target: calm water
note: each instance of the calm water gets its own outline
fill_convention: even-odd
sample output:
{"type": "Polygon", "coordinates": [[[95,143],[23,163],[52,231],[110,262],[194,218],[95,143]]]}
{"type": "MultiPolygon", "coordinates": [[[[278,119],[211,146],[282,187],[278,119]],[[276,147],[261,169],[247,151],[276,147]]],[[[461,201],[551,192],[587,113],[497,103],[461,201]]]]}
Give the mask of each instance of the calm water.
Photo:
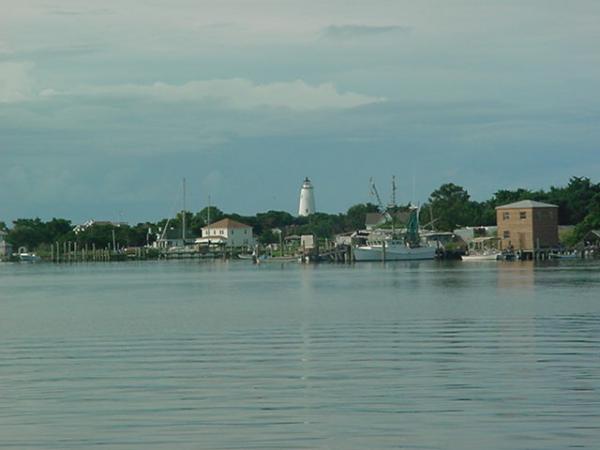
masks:
{"type": "Polygon", "coordinates": [[[533,449],[598,448],[600,440],[600,264],[575,262],[541,266],[525,263],[419,263],[301,266],[256,266],[243,262],[149,263],[138,264],[38,265],[0,264],[0,447],[20,449],[398,449],[533,449]]]}

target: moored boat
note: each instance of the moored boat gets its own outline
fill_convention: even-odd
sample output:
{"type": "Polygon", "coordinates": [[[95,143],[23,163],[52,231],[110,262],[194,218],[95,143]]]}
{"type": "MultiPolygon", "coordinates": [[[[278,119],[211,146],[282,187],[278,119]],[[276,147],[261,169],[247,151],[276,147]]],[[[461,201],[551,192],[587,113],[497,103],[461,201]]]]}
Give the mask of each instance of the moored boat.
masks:
{"type": "Polygon", "coordinates": [[[391,261],[414,260],[431,260],[435,258],[436,254],[436,248],[428,246],[418,246],[412,247],[403,241],[393,240],[384,240],[380,242],[369,242],[365,245],[357,246],[353,249],[355,261],[391,261]]]}
{"type": "Polygon", "coordinates": [[[390,234],[381,231],[372,234],[364,245],[358,245],[353,248],[354,257],[355,261],[403,261],[426,260],[433,260],[436,256],[437,252],[437,248],[433,246],[423,244],[419,233],[418,210],[416,207],[412,207],[406,228],[403,233],[397,234],[393,228],[390,234]]]}
{"type": "Polygon", "coordinates": [[[461,256],[461,260],[466,261],[492,261],[499,260],[501,255],[500,252],[491,252],[487,253],[476,253],[464,255],[461,256]]]}
{"type": "Polygon", "coordinates": [[[22,252],[18,254],[19,261],[24,262],[37,262],[41,260],[39,256],[34,253],[24,252],[22,252]]]}

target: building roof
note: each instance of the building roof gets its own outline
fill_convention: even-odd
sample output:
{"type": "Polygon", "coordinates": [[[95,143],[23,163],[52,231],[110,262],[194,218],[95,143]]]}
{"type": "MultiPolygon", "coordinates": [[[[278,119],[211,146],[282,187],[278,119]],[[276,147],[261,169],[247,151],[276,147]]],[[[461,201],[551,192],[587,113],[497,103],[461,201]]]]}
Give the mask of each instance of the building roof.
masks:
{"type": "MultiPolygon", "coordinates": [[[[251,226],[242,223],[234,220],[233,219],[225,218],[214,223],[210,224],[210,228],[223,228],[227,229],[244,228],[251,228],[251,226]]],[[[207,230],[208,225],[202,228],[207,230]]]]}
{"type": "Polygon", "coordinates": [[[595,238],[596,239],[600,239],[600,230],[591,230],[584,236],[584,240],[590,240],[595,238]]]}
{"type": "Polygon", "coordinates": [[[496,209],[506,209],[527,208],[558,208],[558,206],[556,205],[541,202],[530,200],[524,200],[496,207],[496,209]]]}

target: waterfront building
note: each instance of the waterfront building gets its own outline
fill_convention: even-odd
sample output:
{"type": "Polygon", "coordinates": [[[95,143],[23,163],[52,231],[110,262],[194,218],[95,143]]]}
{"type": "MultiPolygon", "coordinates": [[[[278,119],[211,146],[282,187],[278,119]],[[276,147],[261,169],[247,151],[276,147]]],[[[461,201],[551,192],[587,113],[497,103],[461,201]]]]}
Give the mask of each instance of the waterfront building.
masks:
{"type": "Polygon", "coordinates": [[[301,188],[298,215],[302,217],[308,216],[315,213],[315,206],[314,189],[311,182],[307,176],[303,183],[301,188]]]}
{"type": "Polygon", "coordinates": [[[251,247],[255,245],[252,227],[237,221],[226,218],[202,228],[202,236],[196,240],[196,244],[220,243],[228,247],[251,247]]]}
{"type": "Polygon", "coordinates": [[[183,232],[181,227],[172,227],[166,230],[159,228],[153,247],[162,249],[179,248],[193,244],[196,238],[189,229],[186,229],[185,234],[185,238],[184,240],[183,232]]]}
{"type": "Polygon", "coordinates": [[[497,216],[498,236],[502,250],[512,249],[518,251],[532,254],[540,250],[549,250],[559,245],[558,228],[558,206],[530,200],[525,200],[501,206],[496,208],[497,216]]]}
{"type": "Polygon", "coordinates": [[[301,238],[301,247],[306,250],[311,250],[315,248],[316,246],[316,240],[315,236],[311,234],[312,235],[302,235],[301,238]]]}
{"type": "Polygon", "coordinates": [[[0,259],[2,259],[10,257],[12,253],[12,245],[5,240],[7,233],[1,230],[0,231],[0,259]]]}

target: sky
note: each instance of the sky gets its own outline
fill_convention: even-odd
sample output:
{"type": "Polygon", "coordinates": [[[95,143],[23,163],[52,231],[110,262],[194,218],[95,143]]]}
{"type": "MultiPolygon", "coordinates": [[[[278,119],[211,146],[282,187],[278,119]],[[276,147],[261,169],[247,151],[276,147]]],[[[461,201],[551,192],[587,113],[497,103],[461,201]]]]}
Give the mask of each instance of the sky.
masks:
{"type": "Polygon", "coordinates": [[[272,209],[296,213],[301,183],[306,175],[313,181],[318,211],[338,213],[357,203],[369,201],[369,179],[373,177],[385,201],[389,200],[391,175],[396,175],[399,202],[425,202],[432,190],[449,181],[464,186],[475,200],[483,200],[498,190],[522,187],[535,189],[566,184],[571,176],[586,176],[600,182],[600,1],[503,1],[307,0],[180,0],[160,1],[0,0],[0,222],[23,217],[66,217],[77,223],[88,219],[136,222],[167,217],[182,207],[182,177],[187,179],[187,208],[196,212],[210,202],[225,211],[249,214],[272,209]]]}

